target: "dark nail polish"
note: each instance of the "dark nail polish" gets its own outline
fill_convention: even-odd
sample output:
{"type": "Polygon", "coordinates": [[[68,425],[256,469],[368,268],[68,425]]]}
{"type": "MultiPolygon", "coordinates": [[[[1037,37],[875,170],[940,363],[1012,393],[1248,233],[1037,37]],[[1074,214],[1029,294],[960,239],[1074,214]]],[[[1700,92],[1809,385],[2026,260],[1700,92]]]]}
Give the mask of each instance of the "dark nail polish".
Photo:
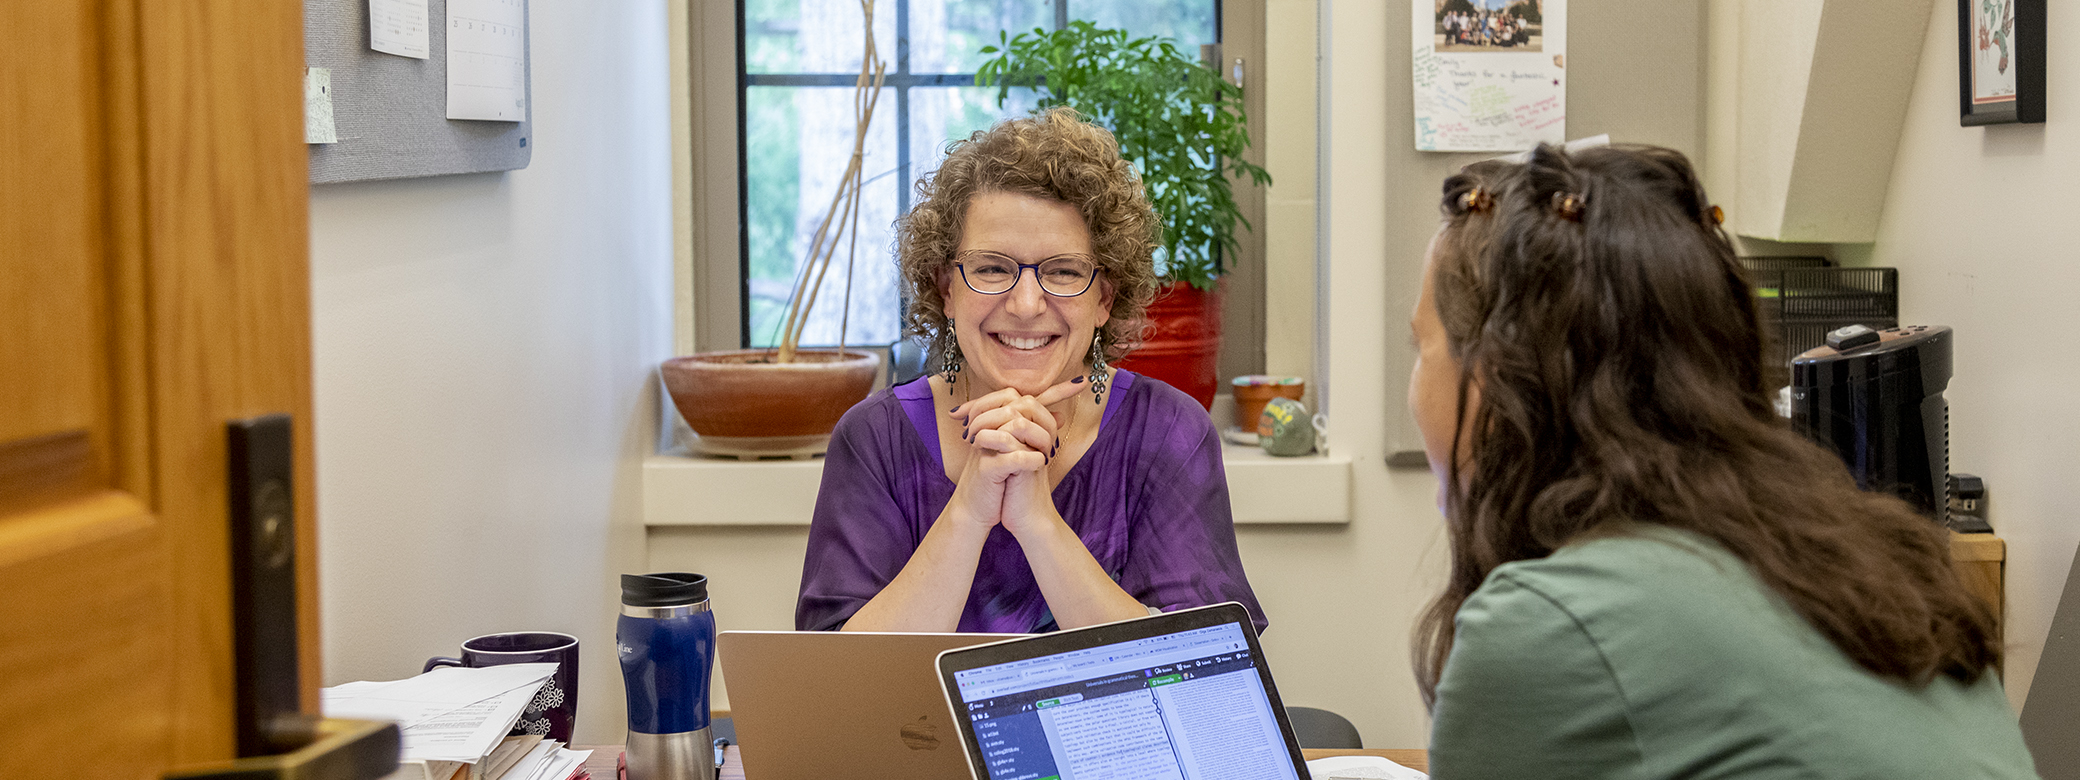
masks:
{"type": "Polygon", "coordinates": [[[948,411],[949,414],[957,413],[960,409],[960,405],[950,408],[948,411]]]}
{"type": "Polygon", "coordinates": [[[1071,380],[1071,384],[1079,384],[1084,382],[1086,378],[1083,376],[1077,376],[1071,380]]]}

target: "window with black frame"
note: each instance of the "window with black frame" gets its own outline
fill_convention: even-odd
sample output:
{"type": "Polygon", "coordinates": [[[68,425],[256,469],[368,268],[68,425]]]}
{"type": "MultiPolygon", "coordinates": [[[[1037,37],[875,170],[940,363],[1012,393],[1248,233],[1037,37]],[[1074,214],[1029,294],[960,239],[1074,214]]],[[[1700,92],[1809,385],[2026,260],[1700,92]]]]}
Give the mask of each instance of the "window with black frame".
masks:
{"type": "MultiPolygon", "coordinates": [[[[802,345],[835,345],[841,338],[850,345],[888,345],[900,339],[901,298],[892,253],[894,219],[909,207],[915,179],[935,168],[948,143],[1033,108],[1030,90],[1015,90],[1000,108],[995,87],[975,87],[973,73],[986,58],[979,50],[998,41],[999,32],[1063,27],[1072,19],[1084,19],[1104,27],[1172,38],[1186,51],[1219,41],[1219,0],[876,0],[875,42],[887,66],[883,93],[866,140],[855,260],[849,271],[839,262],[825,278],[802,339],[802,345]],[[841,301],[850,288],[850,307],[823,303],[841,301]]],[[[737,7],[742,266],[742,344],[747,347],[773,347],[816,224],[835,193],[853,146],[852,94],[859,69],[863,35],[859,0],[739,0],[737,7]]]]}

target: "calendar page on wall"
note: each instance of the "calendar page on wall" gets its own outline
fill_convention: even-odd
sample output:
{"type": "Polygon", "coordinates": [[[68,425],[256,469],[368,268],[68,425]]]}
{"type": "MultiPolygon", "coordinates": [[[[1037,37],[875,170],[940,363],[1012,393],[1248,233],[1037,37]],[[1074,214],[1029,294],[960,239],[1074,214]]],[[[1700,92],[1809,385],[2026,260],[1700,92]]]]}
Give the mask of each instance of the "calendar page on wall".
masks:
{"type": "Polygon", "coordinates": [[[1414,68],[1414,137],[1418,151],[1522,151],[1542,142],[1559,143],[1565,139],[1566,95],[1566,0],[1411,0],[1414,68]]]}

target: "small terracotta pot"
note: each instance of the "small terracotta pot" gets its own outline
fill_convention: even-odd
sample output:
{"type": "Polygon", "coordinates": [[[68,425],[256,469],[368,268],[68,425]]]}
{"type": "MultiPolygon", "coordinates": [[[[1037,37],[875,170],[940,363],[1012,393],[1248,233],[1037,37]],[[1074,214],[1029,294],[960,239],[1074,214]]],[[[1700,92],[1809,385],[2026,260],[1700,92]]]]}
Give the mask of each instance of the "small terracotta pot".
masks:
{"type": "Polygon", "coordinates": [[[791,363],[773,363],[774,350],[754,349],[713,352],[672,358],[661,363],[660,373],[678,411],[700,438],[699,447],[707,453],[748,458],[764,456],[805,457],[826,452],[831,432],[842,415],[871,391],[881,360],[875,353],[847,350],[842,355],[835,349],[802,349],[791,363]]]}
{"type": "Polygon", "coordinates": [[[1297,401],[1301,400],[1305,392],[1305,381],[1288,384],[1245,383],[1250,377],[1237,377],[1231,384],[1235,404],[1236,426],[1243,431],[1256,431],[1260,414],[1271,399],[1282,397],[1297,401]]]}

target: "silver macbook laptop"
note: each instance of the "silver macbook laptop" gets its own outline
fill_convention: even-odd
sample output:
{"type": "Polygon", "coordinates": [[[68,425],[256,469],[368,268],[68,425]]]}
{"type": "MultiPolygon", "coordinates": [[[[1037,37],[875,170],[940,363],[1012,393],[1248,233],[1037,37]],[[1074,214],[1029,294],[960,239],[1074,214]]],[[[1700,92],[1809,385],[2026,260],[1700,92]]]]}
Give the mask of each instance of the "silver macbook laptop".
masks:
{"type": "Polygon", "coordinates": [[[762,780],[824,780],[874,777],[965,780],[968,770],[949,711],[936,680],[934,657],[944,650],[1020,636],[1003,634],[935,634],[725,631],[719,637],[719,655],[745,775],[762,780]]]}
{"type": "Polygon", "coordinates": [[[950,708],[960,715],[959,735],[973,780],[1212,780],[1216,778],[1304,780],[1309,774],[1245,608],[1232,602],[1116,623],[942,652],[937,656],[940,685],[950,708]]]}

